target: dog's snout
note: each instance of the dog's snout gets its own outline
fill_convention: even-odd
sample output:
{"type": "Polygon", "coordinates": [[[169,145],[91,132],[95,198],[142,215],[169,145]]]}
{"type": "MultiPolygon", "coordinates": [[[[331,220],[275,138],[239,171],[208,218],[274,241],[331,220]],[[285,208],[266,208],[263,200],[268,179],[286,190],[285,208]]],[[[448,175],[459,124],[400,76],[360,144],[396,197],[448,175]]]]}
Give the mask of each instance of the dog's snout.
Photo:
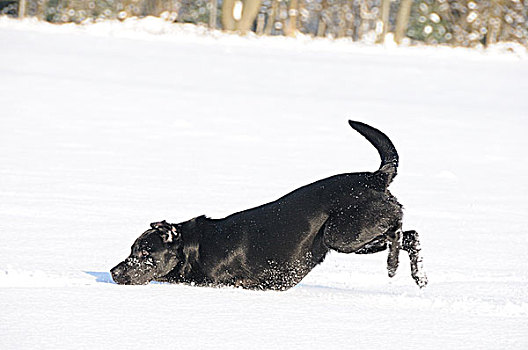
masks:
{"type": "Polygon", "coordinates": [[[113,280],[118,284],[131,284],[131,280],[129,276],[125,273],[125,262],[122,262],[110,270],[112,277],[113,280]]]}

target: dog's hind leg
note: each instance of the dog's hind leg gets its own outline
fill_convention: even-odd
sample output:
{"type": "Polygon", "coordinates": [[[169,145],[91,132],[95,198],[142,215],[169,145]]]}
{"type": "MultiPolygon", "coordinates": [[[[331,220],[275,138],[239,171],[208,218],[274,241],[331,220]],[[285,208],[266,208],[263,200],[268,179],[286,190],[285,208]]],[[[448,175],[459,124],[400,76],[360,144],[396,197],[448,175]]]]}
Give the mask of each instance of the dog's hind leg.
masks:
{"type": "Polygon", "coordinates": [[[376,239],[368,243],[363,247],[356,251],[354,251],[354,254],[372,254],[380,252],[386,250],[388,246],[387,242],[385,237],[381,237],[383,238],[376,239]]]}
{"type": "Polygon", "coordinates": [[[411,230],[409,231],[404,231],[403,234],[402,249],[408,252],[410,260],[411,268],[411,274],[417,285],[421,288],[426,287],[428,280],[423,268],[423,259],[420,253],[421,249],[417,231],[411,230]]]}
{"type": "Polygon", "coordinates": [[[403,249],[401,240],[402,238],[402,232],[399,228],[388,232],[383,236],[372,241],[367,244],[362,248],[354,252],[356,254],[371,254],[383,251],[389,248],[389,252],[387,260],[387,265],[388,273],[389,277],[394,277],[396,273],[397,269],[399,265],[399,255],[400,249],[403,249]]]}
{"type": "Polygon", "coordinates": [[[401,228],[398,228],[394,230],[387,233],[386,235],[389,247],[389,252],[387,262],[388,276],[392,278],[395,276],[399,263],[399,254],[401,247],[401,237],[402,235],[401,228]]]}

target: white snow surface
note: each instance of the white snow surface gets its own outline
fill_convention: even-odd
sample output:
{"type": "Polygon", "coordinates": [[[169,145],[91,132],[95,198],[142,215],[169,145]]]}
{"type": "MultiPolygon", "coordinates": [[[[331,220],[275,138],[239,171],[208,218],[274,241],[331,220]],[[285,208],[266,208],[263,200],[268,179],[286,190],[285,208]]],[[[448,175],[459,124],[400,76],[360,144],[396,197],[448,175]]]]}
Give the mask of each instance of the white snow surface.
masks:
{"type": "Polygon", "coordinates": [[[258,348],[312,349],[524,349],[528,348],[528,186],[526,152],[528,145],[528,63],[524,49],[514,46],[489,51],[441,48],[401,48],[327,40],[242,37],[151,19],[62,26],[0,18],[0,349],[258,348]],[[112,283],[108,270],[128,255],[131,243],[154,221],[180,222],[202,214],[219,217],[271,201],[302,185],[342,172],[376,170],[380,160],[374,148],[347,125],[347,119],[360,120],[381,129],[392,139],[400,154],[400,168],[391,190],[405,207],[404,229],[417,229],[421,235],[425,267],[431,283],[421,291],[411,279],[408,260],[404,255],[396,278],[387,278],[386,252],[370,255],[331,254],[296,287],[286,292],[262,292],[228,288],[206,288],[165,284],[122,286],[112,283]]]}

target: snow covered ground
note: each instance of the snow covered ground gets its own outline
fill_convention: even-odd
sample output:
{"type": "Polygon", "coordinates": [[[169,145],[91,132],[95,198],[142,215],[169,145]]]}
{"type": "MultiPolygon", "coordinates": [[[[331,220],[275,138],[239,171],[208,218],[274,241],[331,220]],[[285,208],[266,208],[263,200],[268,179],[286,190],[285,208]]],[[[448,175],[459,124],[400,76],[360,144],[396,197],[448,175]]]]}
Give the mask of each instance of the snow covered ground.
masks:
{"type": "Polygon", "coordinates": [[[231,348],[480,349],[528,349],[528,190],[526,152],[528,145],[528,60],[522,49],[483,52],[442,48],[391,48],[322,40],[240,37],[171,25],[152,19],[83,26],[58,26],[0,18],[0,349],[69,348],[231,348]],[[368,256],[333,253],[299,285],[288,292],[261,292],[161,284],[122,287],[112,283],[107,271],[126,256],[134,239],[154,221],[179,222],[204,213],[215,218],[270,201],[302,185],[336,173],[376,169],[380,159],[371,145],[347,125],[346,119],[365,121],[390,135],[402,158],[399,174],[390,189],[406,207],[404,229],[417,229],[422,236],[424,262],[431,284],[421,291],[414,284],[405,258],[394,280],[386,276],[386,252],[368,256]]]}

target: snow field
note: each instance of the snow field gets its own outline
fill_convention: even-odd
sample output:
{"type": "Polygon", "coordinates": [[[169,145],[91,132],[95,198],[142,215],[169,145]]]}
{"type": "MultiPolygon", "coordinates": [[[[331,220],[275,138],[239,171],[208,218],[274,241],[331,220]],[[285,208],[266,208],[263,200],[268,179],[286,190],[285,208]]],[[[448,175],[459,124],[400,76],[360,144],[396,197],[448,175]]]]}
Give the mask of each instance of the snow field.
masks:
{"type": "Polygon", "coordinates": [[[0,18],[0,289],[0,345],[3,349],[56,348],[127,348],[141,346],[156,348],[329,348],[524,349],[528,346],[527,185],[526,177],[528,62],[518,47],[513,53],[427,48],[392,48],[322,40],[240,37],[147,20],[77,26],[57,26],[0,18]],[[404,229],[418,229],[422,239],[424,262],[430,283],[423,291],[413,285],[406,256],[394,280],[386,277],[386,253],[367,256],[332,253],[296,287],[284,293],[202,288],[175,285],[119,286],[112,284],[107,271],[126,256],[134,239],[154,221],[179,222],[204,213],[215,218],[270,201],[302,185],[336,173],[377,169],[379,157],[370,144],[347,126],[347,118],[363,121],[381,129],[394,141],[401,158],[399,174],[390,188],[405,207],[404,229]]]}

